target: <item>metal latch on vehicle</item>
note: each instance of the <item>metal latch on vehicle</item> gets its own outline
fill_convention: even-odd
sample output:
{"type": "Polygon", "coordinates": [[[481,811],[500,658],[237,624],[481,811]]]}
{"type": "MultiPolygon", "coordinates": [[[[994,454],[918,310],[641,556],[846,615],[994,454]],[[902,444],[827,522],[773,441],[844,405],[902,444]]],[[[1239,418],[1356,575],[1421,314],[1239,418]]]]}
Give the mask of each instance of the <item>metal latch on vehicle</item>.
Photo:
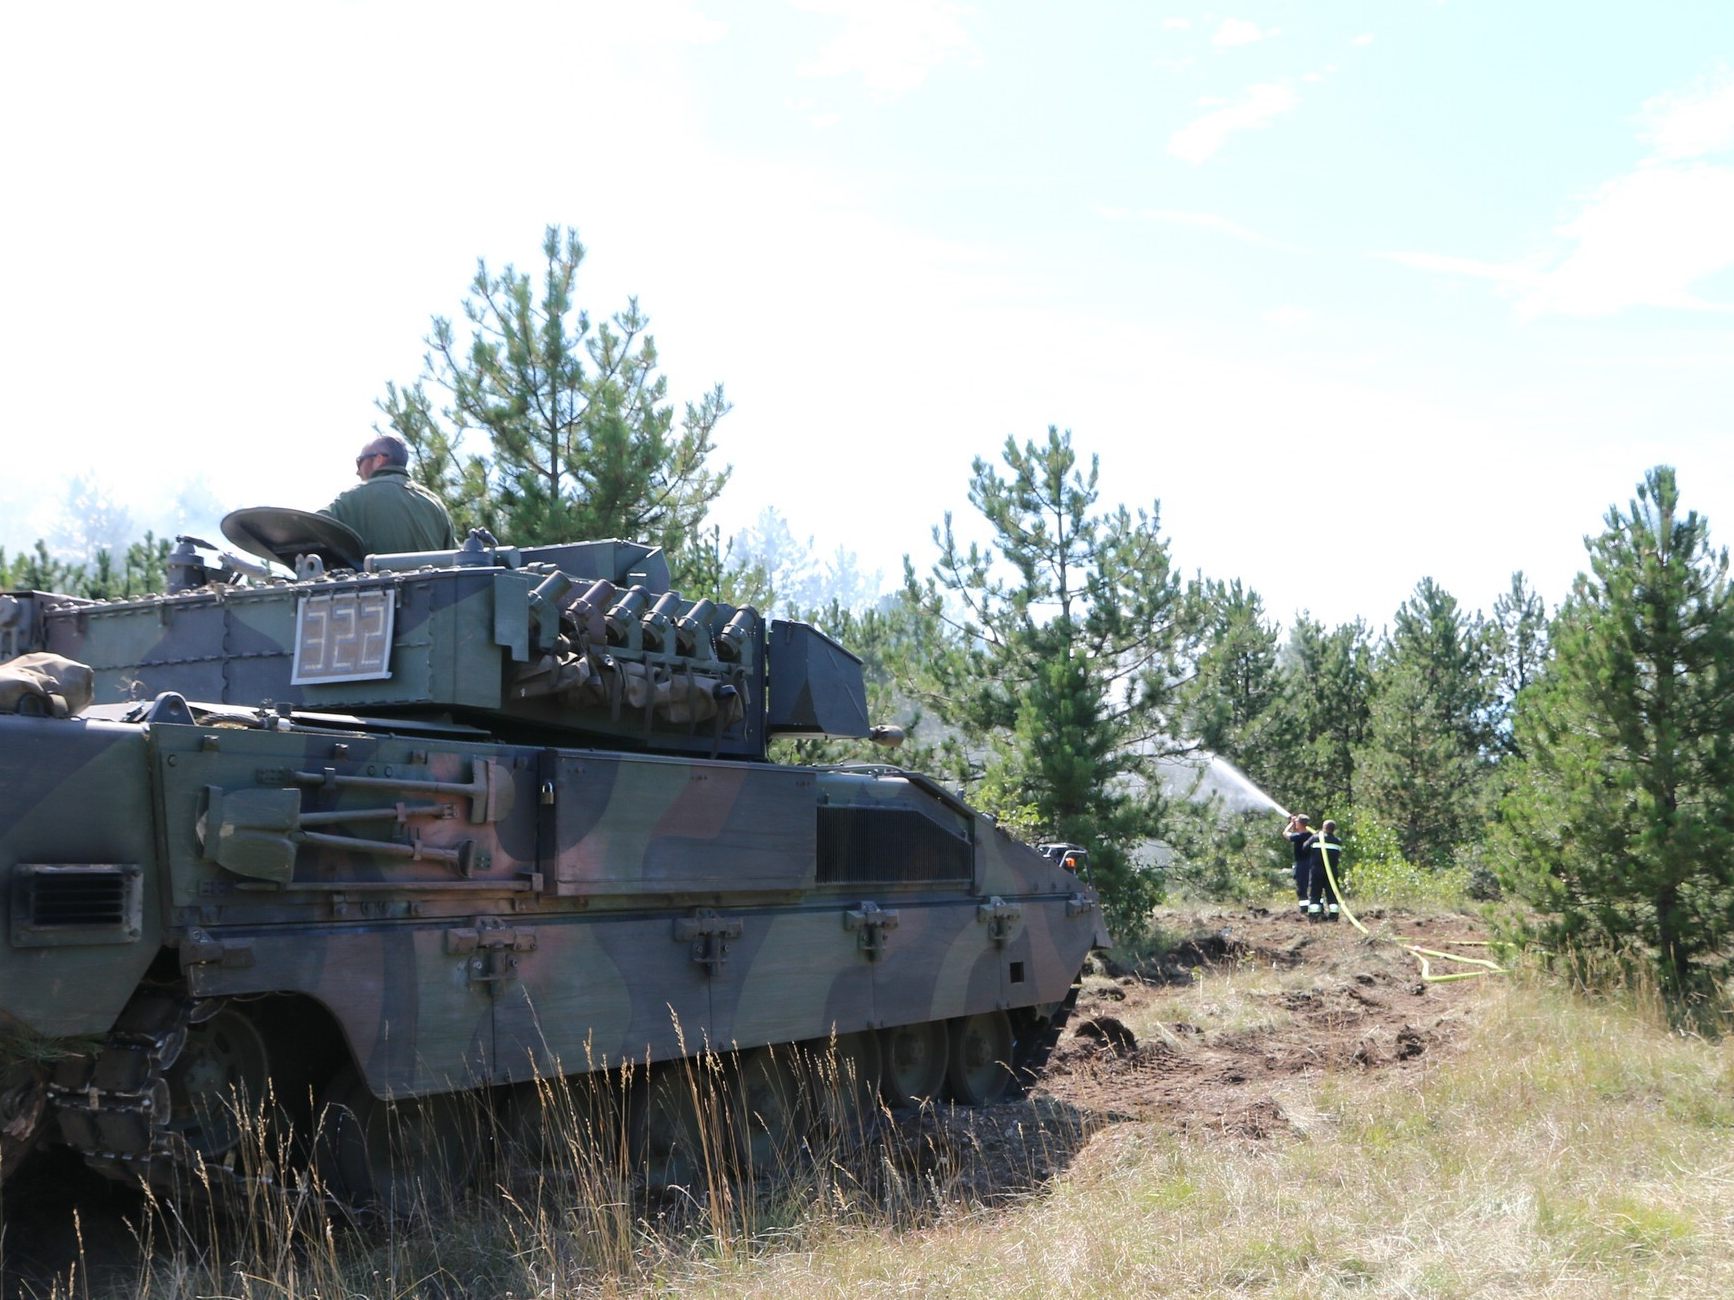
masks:
{"type": "Polygon", "coordinates": [[[898,926],[899,916],[895,910],[882,909],[875,902],[866,901],[859,908],[846,911],[843,918],[844,929],[858,932],[858,947],[866,953],[869,960],[877,960],[884,950],[886,933],[898,926]]]}
{"type": "Polygon", "coordinates": [[[977,907],[977,921],[987,925],[989,938],[996,946],[1004,947],[1015,934],[1021,922],[1023,910],[1020,905],[1007,903],[995,895],[977,907]]]}
{"type": "Polygon", "coordinates": [[[517,954],[533,951],[537,943],[535,930],[514,927],[496,917],[477,917],[473,926],[454,928],[445,932],[447,954],[465,957],[468,976],[472,982],[487,982],[507,980],[516,978],[517,954]]]}
{"type": "Polygon", "coordinates": [[[729,940],[739,938],[743,932],[743,923],[738,919],[724,918],[713,910],[703,908],[690,917],[677,918],[673,923],[673,937],[676,942],[691,943],[691,961],[705,967],[708,973],[713,976],[726,964],[729,940]]]}

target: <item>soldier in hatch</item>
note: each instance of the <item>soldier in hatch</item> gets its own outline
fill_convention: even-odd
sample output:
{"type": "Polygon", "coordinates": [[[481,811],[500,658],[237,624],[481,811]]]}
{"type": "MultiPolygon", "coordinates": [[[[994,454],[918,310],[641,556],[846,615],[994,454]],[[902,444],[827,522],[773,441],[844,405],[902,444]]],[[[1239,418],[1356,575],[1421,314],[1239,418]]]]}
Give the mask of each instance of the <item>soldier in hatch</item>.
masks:
{"type": "Polygon", "coordinates": [[[367,444],[355,460],[357,477],[363,482],[345,491],[320,511],[352,529],[362,540],[364,554],[388,554],[453,549],[456,544],[449,513],[436,496],[408,478],[409,445],[398,435],[384,432],[367,444]]]}

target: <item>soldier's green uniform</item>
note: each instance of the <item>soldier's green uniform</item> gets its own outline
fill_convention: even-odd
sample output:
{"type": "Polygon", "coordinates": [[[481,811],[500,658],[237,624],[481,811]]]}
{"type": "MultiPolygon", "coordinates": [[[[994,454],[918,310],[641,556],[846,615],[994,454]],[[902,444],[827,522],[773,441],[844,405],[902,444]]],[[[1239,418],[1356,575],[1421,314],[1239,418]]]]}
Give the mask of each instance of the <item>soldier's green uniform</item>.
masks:
{"type": "Polygon", "coordinates": [[[361,537],[364,550],[371,555],[451,549],[456,545],[453,527],[445,507],[434,495],[409,479],[406,468],[387,465],[374,469],[367,480],[341,494],[321,511],[349,527],[361,537]]]}

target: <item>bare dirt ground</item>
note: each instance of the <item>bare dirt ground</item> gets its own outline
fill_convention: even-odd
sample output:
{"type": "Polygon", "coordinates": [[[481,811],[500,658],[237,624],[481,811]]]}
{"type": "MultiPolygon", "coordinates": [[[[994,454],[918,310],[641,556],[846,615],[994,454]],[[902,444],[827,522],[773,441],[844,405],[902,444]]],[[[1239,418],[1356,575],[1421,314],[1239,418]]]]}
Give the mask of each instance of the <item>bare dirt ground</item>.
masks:
{"type": "Polygon", "coordinates": [[[1154,969],[1089,980],[1042,1084],[1045,1093],[1107,1119],[1161,1119],[1183,1126],[1263,1136],[1286,1125],[1274,1092],[1302,1077],[1328,1070],[1401,1071],[1418,1069],[1425,1057],[1449,1050],[1465,1010],[1478,987],[1474,981],[1424,983],[1416,957],[1392,940],[1477,957],[1485,951],[1457,944],[1483,938],[1466,917],[1419,918],[1374,914],[1363,919],[1375,934],[1366,938],[1347,923],[1309,923],[1289,913],[1254,908],[1200,916],[1201,926],[1154,969]],[[1198,976],[1238,971],[1248,976],[1243,1005],[1222,1025],[1210,1024],[1212,1008],[1221,1004],[1198,976]],[[1194,987],[1200,997],[1175,999],[1175,984],[1194,987]],[[1262,970],[1287,977],[1268,981],[1249,978],[1262,970]]]}
{"type": "MultiPolygon", "coordinates": [[[[1425,983],[1418,960],[1402,944],[1486,958],[1476,921],[1460,915],[1409,915],[1372,909],[1361,918],[1372,934],[1365,937],[1348,922],[1310,923],[1287,909],[1246,908],[1163,914],[1163,928],[1181,938],[1165,954],[1134,969],[1101,962],[1085,980],[1075,1012],[1041,1079],[1027,1098],[983,1111],[924,1115],[903,1130],[940,1154],[972,1196],[988,1200],[1021,1193],[1064,1169],[1093,1134],[1117,1122],[1148,1121],[1183,1131],[1276,1142],[1306,1126],[1311,1087],[1327,1073],[1363,1077],[1414,1074],[1450,1053],[1483,988],[1483,980],[1425,983]]],[[[1468,968],[1434,960],[1436,973],[1468,968]]]]}

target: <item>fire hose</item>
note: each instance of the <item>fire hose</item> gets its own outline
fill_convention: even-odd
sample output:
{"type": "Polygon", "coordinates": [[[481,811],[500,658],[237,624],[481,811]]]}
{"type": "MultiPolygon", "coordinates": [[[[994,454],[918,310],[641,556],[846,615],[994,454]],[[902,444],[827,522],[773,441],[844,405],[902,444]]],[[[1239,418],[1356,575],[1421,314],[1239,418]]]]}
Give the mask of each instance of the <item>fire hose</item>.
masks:
{"type": "MultiPolygon", "coordinates": [[[[1426,948],[1393,939],[1393,941],[1416,957],[1420,963],[1422,980],[1426,982],[1446,982],[1480,977],[1491,974],[1508,974],[1507,970],[1491,960],[1426,948]],[[1479,969],[1435,974],[1431,965],[1433,958],[1474,966],[1479,969]]],[[[1364,937],[1374,937],[1347,905],[1332,866],[1331,848],[1321,840],[1317,846],[1323,863],[1332,896],[1337,899],[1342,912],[1364,937]]],[[[1482,941],[1459,941],[1465,946],[1488,946],[1482,941]]]]}

